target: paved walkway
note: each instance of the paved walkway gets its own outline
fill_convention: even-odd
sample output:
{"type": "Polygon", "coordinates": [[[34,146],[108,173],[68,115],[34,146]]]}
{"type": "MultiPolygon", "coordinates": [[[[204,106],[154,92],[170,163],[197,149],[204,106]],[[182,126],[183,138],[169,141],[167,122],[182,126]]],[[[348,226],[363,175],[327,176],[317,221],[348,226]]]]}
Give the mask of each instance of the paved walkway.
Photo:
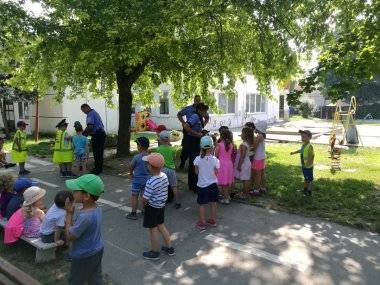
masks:
{"type": "MultiPolygon", "coordinates": [[[[154,262],[143,260],[140,253],[148,249],[148,234],[142,226],[142,219],[135,221],[126,220],[124,214],[129,211],[128,202],[130,181],[124,177],[104,174],[102,178],[106,186],[106,192],[99,203],[104,212],[103,231],[105,241],[104,272],[110,276],[115,284],[235,284],[239,285],[254,284],[378,284],[380,268],[380,239],[379,235],[342,226],[317,219],[313,219],[235,203],[228,206],[221,206],[218,210],[218,227],[199,233],[194,227],[197,217],[196,197],[193,193],[183,192],[183,207],[177,211],[170,204],[166,211],[166,223],[172,235],[177,253],[172,257],[162,256],[161,260],[154,262]]],[[[30,177],[37,178],[47,190],[46,204],[50,205],[56,192],[63,188],[64,180],[58,177],[55,167],[48,162],[35,159],[30,162],[32,173],[30,177]]]]}

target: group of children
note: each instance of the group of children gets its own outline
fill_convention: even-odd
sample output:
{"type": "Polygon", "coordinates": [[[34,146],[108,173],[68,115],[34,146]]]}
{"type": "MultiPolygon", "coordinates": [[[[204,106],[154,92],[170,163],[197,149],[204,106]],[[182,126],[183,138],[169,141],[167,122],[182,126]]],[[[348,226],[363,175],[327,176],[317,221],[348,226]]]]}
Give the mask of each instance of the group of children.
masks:
{"type": "MultiPolygon", "coordinates": [[[[22,234],[28,237],[41,237],[43,242],[70,243],[70,254],[72,262],[69,280],[71,284],[93,283],[101,284],[101,263],[104,245],[101,234],[102,213],[96,202],[104,191],[104,184],[98,176],[91,174],[85,174],[76,179],[66,180],[66,186],[71,191],[61,191],[57,193],[53,204],[45,214],[43,201],[46,191],[38,186],[37,182],[24,178],[18,178],[14,183],[12,175],[4,175],[0,177],[0,215],[8,219],[4,238],[6,243],[14,243],[22,234]]],[[[229,204],[235,179],[241,180],[243,185],[239,198],[246,199],[250,194],[259,195],[266,192],[265,179],[265,150],[266,122],[248,123],[243,127],[241,134],[242,143],[237,150],[233,142],[232,132],[226,127],[221,127],[219,140],[215,135],[204,135],[200,141],[200,154],[194,160],[195,172],[198,176],[197,187],[197,201],[199,208],[199,218],[195,226],[202,231],[217,225],[217,203],[229,204]],[[210,214],[206,217],[206,204],[210,204],[210,214]],[[219,194],[219,187],[222,191],[222,195],[219,194]]],[[[158,148],[149,151],[149,140],[144,137],[137,138],[138,154],[131,160],[130,171],[132,181],[131,194],[132,211],[126,217],[136,221],[139,197],[143,200],[143,226],[149,230],[150,240],[150,250],[143,253],[143,258],[157,260],[160,256],[160,250],[170,256],[176,254],[171,242],[170,234],[165,225],[165,208],[170,187],[173,194],[175,209],[181,208],[175,169],[175,150],[170,143],[170,131],[164,130],[158,134],[158,148]],[[159,243],[160,235],[166,244],[160,248],[159,243]]],[[[311,195],[312,191],[314,152],[310,143],[311,133],[306,130],[300,131],[303,144],[300,150],[291,153],[300,153],[302,169],[305,178],[304,195],[311,195]]],[[[67,123],[62,121],[58,126],[56,145],[58,151],[71,149],[64,143],[71,144],[66,135],[67,123]]],[[[62,165],[61,172],[70,171],[68,165],[62,165]]],[[[82,130],[75,128],[79,134],[82,130]]],[[[70,163],[57,159],[62,163],[70,163]]]]}
{"type": "Polygon", "coordinates": [[[7,222],[4,229],[4,243],[13,245],[22,235],[29,238],[40,238],[43,243],[55,243],[59,245],[67,245],[70,249],[69,258],[72,262],[69,278],[69,284],[102,284],[101,263],[104,245],[101,235],[101,229],[102,213],[96,202],[104,190],[104,184],[98,176],[91,174],[84,175],[76,179],[66,180],[66,186],[69,190],[59,191],[55,196],[53,205],[45,212],[44,199],[46,191],[38,186],[38,183],[26,178],[18,178],[15,182],[13,176],[8,174],[0,176],[0,219],[6,218],[7,222]]]}
{"type": "MultiPolygon", "coordinates": [[[[59,166],[61,177],[67,178],[79,176],[85,174],[89,150],[89,145],[87,137],[83,135],[83,128],[80,122],[76,121],[74,124],[74,128],[76,133],[74,136],[70,136],[67,131],[68,124],[65,118],[56,125],[57,130],[54,143],[53,154],[53,162],[59,166]],[[73,161],[74,163],[75,175],[73,172],[73,161]]],[[[17,130],[13,138],[13,141],[11,155],[12,159],[15,163],[9,163],[6,161],[6,157],[3,148],[4,139],[0,137],[0,167],[10,168],[16,165],[16,163],[19,165],[19,175],[27,175],[31,172],[24,167],[28,156],[26,145],[26,132],[25,132],[27,124],[23,121],[19,121],[17,124],[17,130]]]]}

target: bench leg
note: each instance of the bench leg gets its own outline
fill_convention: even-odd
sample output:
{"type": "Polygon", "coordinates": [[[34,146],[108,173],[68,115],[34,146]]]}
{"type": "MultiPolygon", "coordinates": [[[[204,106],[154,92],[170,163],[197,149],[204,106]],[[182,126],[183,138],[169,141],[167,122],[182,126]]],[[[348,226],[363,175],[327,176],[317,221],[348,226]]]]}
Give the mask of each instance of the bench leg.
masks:
{"type": "Polygon", "coordinates": [[[36,263],[40,263],[49,261],[57,259],[56,258],[56,254],[55,252],[56,248],[53,248],[44,250],[38,249],[36,249],[36,253],[35,260],[36,263]]]}

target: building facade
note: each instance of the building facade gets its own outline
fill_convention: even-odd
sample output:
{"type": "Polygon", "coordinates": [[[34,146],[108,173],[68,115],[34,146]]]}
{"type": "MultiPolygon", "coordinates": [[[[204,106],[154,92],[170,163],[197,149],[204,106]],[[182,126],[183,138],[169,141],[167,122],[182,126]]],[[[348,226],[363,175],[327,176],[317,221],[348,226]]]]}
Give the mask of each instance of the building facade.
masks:
{"type": "MultiPolygon", "coordinates": [[[[217,114],[210,113],[210,121],[206,128],[209,130],[217,130],[220,126],[225,125],[231,128],[238,128],[248,121],[266,120],[269,123],[273,123],[281,119],[286,119],[288,114],[287,110],[286,101],[283,94],[274,86],[271,89],[271,96],[267,97],[260,95],[257,87],[257,83],[253,76],[248,75],[245,82],[237,82],[235,87],[236,91],[236,96],[232,98],[228,98],[221,92],[215,92],[216,103],[219,110],[217,114]]],[[[81,104],[87,103],[99,113],[103,120],[105,127],[106,133],[117,133],[118,129],[118,105],[117,96],[114,97],[113,107],[108,107],[104,99],[93,99],[90,94],[84,94],[82,97],[71,100],[65,97],[62,102],[57,102],[52,93],[46,95],[39,103],[39,130],[43,133],[50,133],[55,131],[55,126],[62,118],[66,118],[71,125],[76,121],[80,121],[84,126],[85,122],[85,116],[80,109],[81,104]]],[[[160,87],[163,95],[155,94],[155,104],[148,108],[137,104],[133,109],[137,112],[148,109],[151,113],[152,119],[157,125],[164,125],[168,128],[173,129],[182,129],[177,117],[178,110],[175,106],[170,97],[170,86],[163,83],[160,87]]],[[[18,120],[24,119],[29,125],[28,131],[31,132],[35,129],[36,121],[36,105],[20,105],[20,103],[14,103],[13,121],[11,123],[16,124],[18,120]]],[[[134,115],[132,115],[132,126],[134,126],[134,115]]]]}

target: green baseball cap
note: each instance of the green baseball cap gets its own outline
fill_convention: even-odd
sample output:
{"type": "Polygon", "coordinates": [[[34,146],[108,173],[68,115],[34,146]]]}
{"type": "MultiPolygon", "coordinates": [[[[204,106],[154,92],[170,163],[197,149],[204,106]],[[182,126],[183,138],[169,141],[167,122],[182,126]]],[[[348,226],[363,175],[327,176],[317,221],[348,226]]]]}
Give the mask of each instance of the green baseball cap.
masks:
{"type": "Polygon", "coordinates": [[[104,191],[104,184],[100,177],[96,175],[92,174],[87,174],[74,179],[66,180],[65,184],[68,189],[72,191],[83,191],[95,196],[100,196],[104,191]]]}

